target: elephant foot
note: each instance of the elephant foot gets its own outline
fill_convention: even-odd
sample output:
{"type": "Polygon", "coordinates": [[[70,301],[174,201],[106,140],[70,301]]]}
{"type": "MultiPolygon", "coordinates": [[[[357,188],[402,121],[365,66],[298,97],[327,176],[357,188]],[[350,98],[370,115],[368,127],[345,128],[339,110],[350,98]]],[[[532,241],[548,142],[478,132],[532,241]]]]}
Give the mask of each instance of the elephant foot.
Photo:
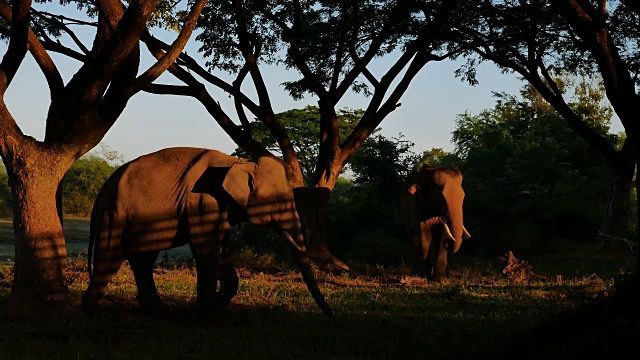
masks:
{"type": "Polygon", "coordinates": [[[449,279],[445,276],[435,276],[431,281],[442,285],[446,285],[449,283],[449,279]]]}
{"type": "Polygon", "coordinates": [[[233,297],[234,296],[230,296],[227,294],[223,294],[219,292],[218,292],[215,299],[214,306],[214,311],[217,313],[221,313],[225,312],[229,309],[231,301],[233,297]]]}
{"type": "Polygon", "coordinates": [[[169,313],[169,307],[159,299],[155,301],[141,301],[140,304],[141,311],[145,314],[152,315],[163,315],[169,313]]]}

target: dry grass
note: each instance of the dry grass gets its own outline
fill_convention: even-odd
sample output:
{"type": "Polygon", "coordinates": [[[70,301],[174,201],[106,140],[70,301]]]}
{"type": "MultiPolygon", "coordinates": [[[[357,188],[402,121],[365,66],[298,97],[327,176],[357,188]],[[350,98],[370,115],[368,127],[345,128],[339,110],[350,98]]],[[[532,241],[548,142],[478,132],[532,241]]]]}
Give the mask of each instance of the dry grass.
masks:
{"type": "MultiPolygon", "coordinates": [[[[159,267],[153,272],[161,295],[172,311],[165,316],[147,316],[139,312],[135,301],[136,291],[131,270],[126,264],[112,281],[96,315],[85,329],[59,332],[37,331],[24,326],[4,326],[0,333],[0,358],[95,359],[130,358],[142,359],[211,358],[443,358],[512,357],[515,348],[520,358],[552,346],[550,340],[540,343],[540,337],[532,337],[533,332],[567,311],[581,308],[595,300],[610,298],[615,279],[597,276],[548,276],[548,281],[533,281],[516,285],[499,276],[499,262],[470,256],[453,262],[452,280],[449,285],[438,285],[404,275],[404,268],[391,269],[375,266],[358,268],[358,274],[346,275],[317,274],[321,288],[337,314],[332,320],[322,316],[297,272],[273,266],[238,269],[241,279],[240,290],[229,312],[215,319],[201,319],[195,311],[195,272],[190,262],[159,267]]],[[[81,258],[69,258],[66,277],[76,306],[87,286],[86,261],[81,258]]],[[[4,266],[0,271],[0,299],[8,294],[7,282],[2,283],[2,277],[8,278],[12,267],[4,266]]]]}

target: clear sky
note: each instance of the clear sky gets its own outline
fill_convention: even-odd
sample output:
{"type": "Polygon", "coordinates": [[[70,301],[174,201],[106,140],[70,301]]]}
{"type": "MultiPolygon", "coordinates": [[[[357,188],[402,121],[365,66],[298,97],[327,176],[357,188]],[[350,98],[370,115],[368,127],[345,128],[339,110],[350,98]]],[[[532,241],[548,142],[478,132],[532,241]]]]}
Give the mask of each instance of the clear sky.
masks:
{"type": "MultiPolygon", "coordinates": [[[[426,64],[400,101],[402,105],[389,115],[381,124],[382,132],[387,137],[396,136],[400,133],[415,144],[414,151],[418,153],[436,147],[452,151],[451,133],[454,129],[456,115],[467,111],[473,114],[494,106],[493,91],[517,94],[524,83],[513,74],[503,74],[489,62],[481,65],[478,72],[479,85],[471,86],[454,77],[454,70],[461,64],[450,61],[426,64]]],[[[217,149],[229,153],[237,147],[198,101],[191,98],[140,93],[132,98],[122,115],[102,141],[123,155],[128,160],[169,146],[193,146],[217,149]]],[[[11,113],[17,121],[23,132],[40,140],[44,137],[45,120],[50,100],[47,84],[32,58],[27,57],[6,94],[5,100],[11,113]]],[[[280,67],[271,66],[263,72],[276,112],[303,107],[316,101],[312,97],[296,102],[286,94],[280,84],[298,76],[280,67]]],[[[53,57],[66,82],[79,66],[77,61],[53,54],[53,57]]],[[[366,108],[369,99],[361,94],[348,94],[337,108],[366,108]]],[[[232,119],[236,118],[232,101],[224,93],[210,88],[212,93],[232,119]]],[[[391,57],[376,61],[371,70],[377,74],[390,66],[391,57]]],[[[186,51],[204,64],[197,51],[197,44],[192,40],[186,51]]],[[[162,75],[160,82],[173,82],[171,75],[162,75]]],[[[7,45],[0,42],[0,56],[5,54],[7,45]]],[[[614,123],[612,130],[618,131],[622,128],[614,123]]]]}

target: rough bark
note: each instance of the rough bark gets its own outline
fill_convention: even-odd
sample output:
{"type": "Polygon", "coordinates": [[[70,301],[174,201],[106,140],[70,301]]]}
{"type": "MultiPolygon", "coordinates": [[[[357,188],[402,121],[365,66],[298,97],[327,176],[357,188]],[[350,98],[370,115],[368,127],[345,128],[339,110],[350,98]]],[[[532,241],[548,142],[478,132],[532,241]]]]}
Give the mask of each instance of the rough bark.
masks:
{"type": "Polygon", "coordinates": [[[35,318],[56,321],[64,319],[74,321],[81,319],[77,310],[71,307],[68,290],[65,283],[64,270],[66,259],[66,247],[62,228],[61,207],[61,194],[60,190],[62,178],[75,159],[73,155],[57,153],[32,143],[28,146],[24,144],[3,155],[12,191],[12,198],[14,209],[13,225],[15,237],[15,276],[12,291],[2,311],[10,318],[20,320],[35,318]]]}
{"type": "MultiPolygon", "coordinates": [[[[636,188],[636,195],[637,213],[636,211],[637,219],[637,224],[640,224],[640,201],[639,203],[640,197],[638,191],[640,187],[640,178],[636,172],[636,180],[635,184],[636,188]]],[[[640,289],[640,251],[638,251],[634,273],[636,281],[636,288],[640,289]]],[[[637,231],[636,236],[636,244],[640,245],[640,231],[637,231]]],[[[637,173],[639,169],[640,171],[640,166],[637,166],[637,173]]]]}
{"type": "Polygon", "coordinates": [[[294,189],[296,208],[300,217],[302,225],[306,235],[307,247],[307,255],[314,260],[322,270],[329,271],[349,271],[349,267],[343,262],[334,256],[329,250],[327,243],[328,215],[328,206],[331,193],[331,189],[324,187],[299,187],[294,189]]]}
{"type": "Polygon", "coordinates": [[[599,231],[599,236],[606,250],[613,246],[614,239],[620,239],[625,238],[630,216],[630,195],[633,184],[633,170],[634,166],[632,164],[631,171],[612,171],[611,178],[611,183],[605,215],[599,231]]]}

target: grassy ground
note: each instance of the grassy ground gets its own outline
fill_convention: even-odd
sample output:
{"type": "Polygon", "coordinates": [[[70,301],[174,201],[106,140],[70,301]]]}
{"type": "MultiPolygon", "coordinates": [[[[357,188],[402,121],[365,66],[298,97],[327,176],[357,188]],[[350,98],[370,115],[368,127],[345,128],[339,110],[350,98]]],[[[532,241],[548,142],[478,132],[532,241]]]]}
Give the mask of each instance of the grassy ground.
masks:
{"type": "MultiPolygon", "coordinates": [[[[130,358],[142,359],[213,358],[430,358],[476,358],[481,355],[496,358],[525,357],[544,352],[558,340],[544,337],[558,337],[548,330],[544,336],[532,337],[533,332],[568,311],[581,308],[595,299],[605,299],[610,296],[614,280],[592,273],[588,276],[538,272],[549,280],[512,285],[499,276],[497,261],[478,257],[459,257],[452,263],[453,281],[448,285],[429,284],[420,279],[403,276],[401,268],[390,271],[379,267],[359,268],[359,274],[335,276],[318,273],[323,291],[337,315],[329,320],[322,315],[296,273],[287,272],[269,273],[240,269],[241,281],[240,290],[228,313],[214,319],[201,319],[195,311],[195,271],[189,266],[158,267],[154,275],[161,295],[172,311],[165,316],[147,316],[140,313],[135,302],[136,291],[131,271],[126,265],[109,286],[108,292],[97,313],[86,328],[62,331],[36,330],[23,324],[5,324],[0,329],[0,358],[95,359],[130,358]]],[[[67,276],[74,302],[78,305],[87,282],[84,260],[70,259],[67,276]]],[[[10,292],[7,281],[0,281],[0,300],[10,292]]],[[[568,342],[575,337],[575,333],[562,334],[568,342]]],[[[620,267],[612,264],[609,271],[620,272],[620,267]]],[[[581,346],[599,346],[595,341],[581,346]]],[[[10,271],[5,265],[3,273],[10,271]]]]}
{"type": "MultiPolygon", "coordinates": [[[[106,296],[95,315],[85,326],[68,329],[43,329],[20,323],[0,323],[0,359],[185,359],[216,358],[287,359],[291,358],[340,359],[413,358],[417,359],[534,358],[587,358],[598,355],[612,359],[620,358],[625,344],[634,344],[640,336],[638,324],[608,308],[593,309],[595,305],[611,299],[616,277],[633,268],[635,255],[619,252],[602,252],[598,247],[582,245],[559,246],[557,253],[539,257],[518,257],[533,265],[533,271],[546,279],[518,284],[510,283],[500,276],[501,265],[496,257],[458,256],[451,258],[452,280],[448,285],[430,284],[421,279],[406,276],[406,269],[352,264],[353,274],[339,276],[317,273],[321,288],[337,315],[331,319],[325,318],[312,300],[297,273],[272,264],[271,260],[244,253],[237,255],[241,279],[240,290],[228,313],[213,319],[200,317],[195,310],[195,271],[190,263],[165,263],[158,266],[154,275],[161,295],[170,308],[170,314],[151,316],[140,313],[135,301],[136,289],[130,269],[125,265],[111,282],[106,296]]],[[[74,303],[77,307],[87,284],[86,261],[73,255],[69,260],[66,275],[74,303]]],[[[83,243],[88,235],[86,219],[65,220],[65,230],[70,243],[83,243]]],[[[9,294],[12,271],[10,262],[0,266],[0,302],[9,294]]]]}

